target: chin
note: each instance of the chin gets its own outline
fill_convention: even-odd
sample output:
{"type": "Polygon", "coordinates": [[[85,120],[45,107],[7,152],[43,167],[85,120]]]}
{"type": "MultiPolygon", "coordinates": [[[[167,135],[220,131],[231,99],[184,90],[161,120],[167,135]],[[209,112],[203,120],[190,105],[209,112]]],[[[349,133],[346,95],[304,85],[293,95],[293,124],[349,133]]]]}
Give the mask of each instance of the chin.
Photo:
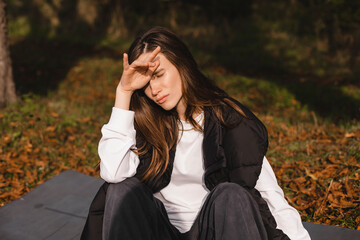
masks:
{"type": "Polygon", "coordinates": [[[164,110],[169,111],[175,108],[177,106],[173,104],[163,103],[165,104],[160,105],[164,110]]]}
{"type": "Polygon", "coordinates": [[[173,109],[175,107],[161,106],[164,110],[169,111],[173,109]]]}

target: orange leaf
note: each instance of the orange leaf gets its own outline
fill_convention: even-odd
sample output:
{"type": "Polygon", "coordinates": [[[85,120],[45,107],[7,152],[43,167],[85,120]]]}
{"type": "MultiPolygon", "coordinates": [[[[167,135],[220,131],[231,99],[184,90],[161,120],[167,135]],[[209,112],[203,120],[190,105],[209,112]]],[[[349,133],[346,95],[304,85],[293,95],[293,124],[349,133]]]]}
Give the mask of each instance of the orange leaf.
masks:
{"type": "Polygon", "coordinates": [[[9,168],[6,170],[10,173],[22,173],[24,172],[20,169],[13,167],[9,168]]]}
{"type": "Polygon", "coordinates": [[[4,143],[6,144],[11,142],[11,138],[6,132],[6,134],[3,138],[4,143]]]}
{"type": "Polygon", "coordinates": [[[0,183],[0,187],[7,187],[9,184],[9,182],[2,182],[4,183],[0,183]]]}
{"type": "Polygon", "coordinates": [[[359,224],[360,224],[360,215],[358,216],[357,217],[355,220],[356,223],[359,224]]]}
{"type": "Polygon", "coordinates": [[[45,132],[54,132],[56,128],[56,126],[48,126],[45,130],[45,132]]]}
{"type": "Polygon", "coordinates": [[[0,198],[8,198],[9,197],[14,199],[19,197],[20,196],[12,192],[7,192],[2,194],[1,193],[0,198]]]}
{"type": "Polygon", "coordinates": [[[354,133],[345,133],[345,138],[357,137],[356,136],[356,134],[354,133]]]}
{"type": "Polygon", "coordinates": [[[59,114],[54,112],[50,112],[50,115],[55,118],[59,117],[59,114]]]}
{"type": "Polygon", "coordinates": [[[85,123],[90,121],[90,117],[85,117],[77,120],[81,123],[85,123]]]}

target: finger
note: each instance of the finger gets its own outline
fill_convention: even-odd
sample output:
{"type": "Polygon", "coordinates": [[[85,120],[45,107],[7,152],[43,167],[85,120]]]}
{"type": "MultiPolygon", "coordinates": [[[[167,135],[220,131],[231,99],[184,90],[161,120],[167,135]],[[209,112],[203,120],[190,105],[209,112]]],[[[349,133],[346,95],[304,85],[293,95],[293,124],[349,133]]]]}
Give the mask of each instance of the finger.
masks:
{"type": "Polygon", "coordinates": [[[160,61],[159,60],[155,60],[157,61],[152,62],[153,65],[149,67],[146,73],[146,74],[151,75],[153,74],[160,65],[160,61]]]}
{"type": "Polygon", "coordinates": [[[128,56],[125,52],[123,55],[123,66],[124,70],[127,70],[129,68],[128,57],[128,56]]]}
{"type": "Polygon", "coordinates": [[[156,57],[159,52],[160,54],[161,49],[160,46],[157,46],[154,51],[151,52],[151,54],[149,54],[148,61],[151,62],[152,62],[155,57],[156,57]]]}
{"type": "Polygon", "coordinates": [[[141,68],[148,68],[150,64],[149,62],[137,61],[137,60],[135,61],[130,65],[131,67],[136,69],[141,68]]]}
{"type": "Polygon", "coordinates": [[[133,64],[131,65],[131,69],[134,69],[132,70],[138,72],[142,74],[146,74],[149,68],[149,65],[153,63],[149,63],[139,62],[137,64],[136,62],[133,66],[133,64]]]}
{"type": "Polygon", "coordinates": [[[160,66],[160,62],[158,59],[151,63],[150,67],[149,65],[149,70],[153,72],[157,70],[156,69],[160,66]]]}

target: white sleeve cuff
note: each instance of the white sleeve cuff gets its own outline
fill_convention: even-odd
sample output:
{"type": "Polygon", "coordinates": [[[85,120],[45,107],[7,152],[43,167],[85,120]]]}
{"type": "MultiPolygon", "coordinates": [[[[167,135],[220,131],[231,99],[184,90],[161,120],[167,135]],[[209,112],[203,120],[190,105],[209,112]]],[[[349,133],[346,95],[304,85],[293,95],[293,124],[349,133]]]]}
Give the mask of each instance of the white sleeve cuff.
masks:
{"type": "Polygon", "coordinates": [[[107,125],[110,126],[113,130],[122,132],[133,131],[134,129],[134,115],[135,115],[134,111],[120,109],[120,108],[113,107],[110,119],[107,125]]]}

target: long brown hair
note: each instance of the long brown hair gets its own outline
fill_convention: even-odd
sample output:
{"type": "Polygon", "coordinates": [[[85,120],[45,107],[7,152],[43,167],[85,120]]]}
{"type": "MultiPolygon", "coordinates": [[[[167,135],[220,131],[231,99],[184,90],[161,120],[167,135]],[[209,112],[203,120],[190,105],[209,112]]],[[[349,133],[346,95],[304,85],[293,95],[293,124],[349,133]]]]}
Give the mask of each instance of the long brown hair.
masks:
{"type": "MultiPolygon", "coordinates": [[[[167,29],[162,27],[153,27],[135,39],[128,52],[129,60],[129,64],[136,60],[140,55],[154,50],[157,46],[161,46],[161,53],[178,69],[182,82],[182,97],[187,106],[185,113],[186,120],[190,122],[196,130],[203,131],[202,127],[194,120],[193,116],[201,111],[206,107],[211,107],[214,112],[222,124],[226,125],[221,108],[222,106],[227,105],[231,107],[244,116],[246,116],[241,109],[229,99],[228,95],[216,85],[200,71],[192,55],[184,43],[173,33],[167,29]]],[[[175,109],[167,111],[156,104],[146,96],[143,89],[139,89],[133,94],[129,108],[135,112],[135,128],[137,132],[137,138],[141,140],[141,144],[136,151],[138,155],[152,154],[150,165],[142,177],[142,181],[150,181],[164,173],[169,163],[169,150],[175,149],[179,135],[179,118],[175,109]]]]}

